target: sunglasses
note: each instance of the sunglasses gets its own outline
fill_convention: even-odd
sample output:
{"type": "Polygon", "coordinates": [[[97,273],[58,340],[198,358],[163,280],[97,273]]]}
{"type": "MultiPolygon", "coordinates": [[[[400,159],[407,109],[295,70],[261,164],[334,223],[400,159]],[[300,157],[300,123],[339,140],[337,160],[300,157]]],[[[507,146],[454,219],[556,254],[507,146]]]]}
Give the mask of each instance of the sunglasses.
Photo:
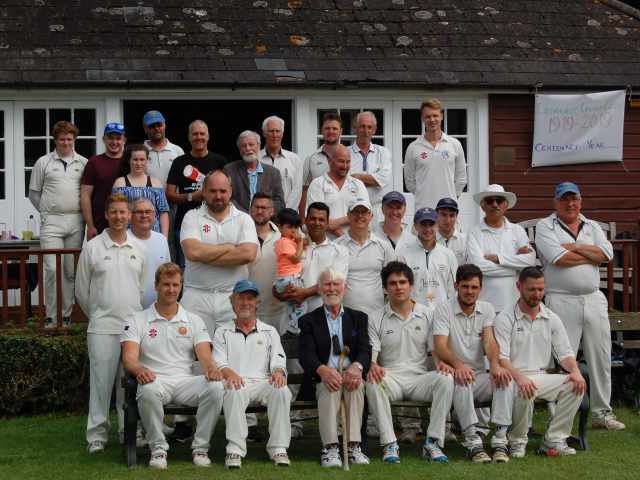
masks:
{"type": "Polygon", "coordinates": [[[485,203],[490,205],[495,203],[499,205],[506,202],[506,199],[503,197],[488,197],[484,199],[484,201],[485,203]]]}

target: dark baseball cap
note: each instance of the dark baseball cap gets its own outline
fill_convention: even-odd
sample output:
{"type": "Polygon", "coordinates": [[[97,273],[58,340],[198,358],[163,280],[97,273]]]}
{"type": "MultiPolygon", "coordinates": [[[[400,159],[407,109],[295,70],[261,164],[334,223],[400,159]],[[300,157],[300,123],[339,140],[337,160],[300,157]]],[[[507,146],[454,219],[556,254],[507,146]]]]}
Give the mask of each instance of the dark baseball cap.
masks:
{"type": "Polygon", "coordinates": [[[256,284],[252,281],[247,279],[237,281],[233,289],[233,293],[237,293],[252,292],[259,296],[259,290],[256,284]]]}
{"type": "Polygon", "coordinates": [[[392,191],[385,194],[382,199],[382,204],[385,205],[392,202],[397,202],[406,205],[406,199],[403,194],[397,191],[392,191]]]}
{"type": "Polygon", "coordinates": [[[104,131],[104,135],[114,134],[123,135],[125,134],[125,128],[123,124],[121,123],[115,122],[111,122],[106,124],[104,131]]]}
{"type": "Polygon", "coordinates": [[[562,182],[556,186],[555,193],[555,199],[559,199],[563,197],[566,193],[573,193],[580,196],[580,192],[579,188],[575,183],[571,182],[562,182]]]}
{"type": "Polygon", "coordinates": [[[454,199],[447,197],[444,198],[440,199],[437,204],[435,209],[436,211],[442,208],[445,209],[449,209],[454,210],[458,213],[459,209],[457,202],[454,199]]]}
{"type": "Polygon", "coordinates": [[[414,223],[421,223],[425,221],[430,221],[435,223],[437,219],[437,212],[431,208],[426,207],[422,208],[415,212],[414,219],[414,223]]]}
{"type": "Polygon", "coordinates": [[[159,123],[165,123],[165,119],[161,112],[154,110],[146,112],[143,118],[143,124],[148,127],[148,126],[159,123]]]}

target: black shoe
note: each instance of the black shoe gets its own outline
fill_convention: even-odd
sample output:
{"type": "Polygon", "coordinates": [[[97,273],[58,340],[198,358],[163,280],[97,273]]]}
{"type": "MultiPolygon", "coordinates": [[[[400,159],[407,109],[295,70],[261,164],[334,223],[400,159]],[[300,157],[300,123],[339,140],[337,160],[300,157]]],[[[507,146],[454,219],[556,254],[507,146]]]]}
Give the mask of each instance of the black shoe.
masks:
{"type": "Polygon", "coordinates": [[[193,429],[191,425],[187,422],[176,422],[175,425],[174,431],[172,436],[172,440],[181,443],[186,443],[192,439],[193,435],[193,429]]]}
{"type": "Polygon", "coordinates": [[[264,438],[262,434],[257,425],[253,426],[248,427],[248,432],[247,441],[250,442],[260,442],[264,440],[264,438]]]}

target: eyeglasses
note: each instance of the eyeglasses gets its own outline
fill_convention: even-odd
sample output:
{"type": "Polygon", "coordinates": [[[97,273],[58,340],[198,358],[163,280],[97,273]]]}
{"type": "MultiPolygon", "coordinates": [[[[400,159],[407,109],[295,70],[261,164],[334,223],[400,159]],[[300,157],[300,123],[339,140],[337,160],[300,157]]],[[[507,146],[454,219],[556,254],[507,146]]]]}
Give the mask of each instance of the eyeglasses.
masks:
{"type": "Polygon", "coordinates": [[[332,353],[335,355],[340,355],[342,348],[341,350],[339,339],[337,334],[334,334],[331,339],[332,347],[332,353]]]}
{"type": "Polygon", "coordinates": [[[495,203],[499,205],[507,201],[506,200],[504,197],[488,197],[484,199],[484,201],[485,203],[490,205],[495,203]]]}
{"type": "Polygon", "coordinates": [[[134,210],[133,213],[137,215],[151,215],[155,213],[155,211],[153,210],[134,210]]]}

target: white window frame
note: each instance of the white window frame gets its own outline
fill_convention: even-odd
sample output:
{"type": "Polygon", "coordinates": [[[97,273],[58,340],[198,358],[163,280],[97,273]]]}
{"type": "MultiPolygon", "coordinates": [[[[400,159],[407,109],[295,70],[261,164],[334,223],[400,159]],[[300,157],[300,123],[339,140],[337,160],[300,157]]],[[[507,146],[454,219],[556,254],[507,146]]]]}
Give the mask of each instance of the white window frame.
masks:
{"type": "Polygon", "coordinates": [[[14,227],[15,214],[14,211],[15,170],[14,137],[14,107],[13,102],[0,102],[0,108],[4,113],[4,142],[5,150],[4,154],[5,194],[5,198],[0,200],[0,222],[6,224],[8,230],[20,233],[14,227]]]}

